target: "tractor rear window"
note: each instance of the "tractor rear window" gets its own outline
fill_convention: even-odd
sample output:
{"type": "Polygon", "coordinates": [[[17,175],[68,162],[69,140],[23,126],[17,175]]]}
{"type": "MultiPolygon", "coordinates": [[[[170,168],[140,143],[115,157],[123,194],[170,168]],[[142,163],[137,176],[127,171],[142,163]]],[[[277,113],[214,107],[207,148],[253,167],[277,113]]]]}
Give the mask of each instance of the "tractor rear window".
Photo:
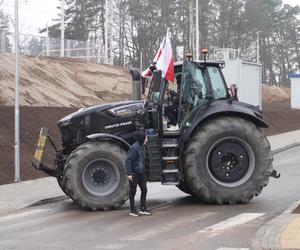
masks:
{"type": "Polygon", "coordinates": [[[220,73],[220,69],[216,67],[208,67],[208,71],[209,75],[213,90],[214,98],[217,99],[223,99],[227,97],[227,95],[226,86],[220,73]]]}

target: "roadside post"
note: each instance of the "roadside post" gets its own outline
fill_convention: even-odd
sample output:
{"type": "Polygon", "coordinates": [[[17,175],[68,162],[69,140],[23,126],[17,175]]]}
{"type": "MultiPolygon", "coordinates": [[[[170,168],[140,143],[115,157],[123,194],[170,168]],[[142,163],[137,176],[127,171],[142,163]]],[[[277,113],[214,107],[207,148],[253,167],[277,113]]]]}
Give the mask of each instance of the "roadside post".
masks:
{"type": "Polygon", "coordinates": [[[18,13],[18,0],[15,0],[15,141],[14,145],[15,157],[15,182],[19,182],[20,180],[20,140],[19,132],[20,128],[19,127],[19,94],[19,36],[18,38],[19,29],[18,24],[19,26],[18,13]]]}

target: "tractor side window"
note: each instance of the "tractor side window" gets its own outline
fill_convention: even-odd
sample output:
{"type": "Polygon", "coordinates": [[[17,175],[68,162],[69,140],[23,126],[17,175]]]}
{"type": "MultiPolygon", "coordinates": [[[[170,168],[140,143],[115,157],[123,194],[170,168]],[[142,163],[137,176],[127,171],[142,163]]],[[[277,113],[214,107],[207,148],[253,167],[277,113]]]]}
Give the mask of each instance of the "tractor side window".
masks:
{"type": "Polygon", "coordinates": [[[179,126],[181,126],[188,121],[193,119],[198,111],[207,101],[207,92],[208,94],[207,87],[207,75],[203,69],[196,64],[186,61],[183,66],[182,78],[181,97],[180,109],[179,118],[179,126]]]}
{"type": "Polygon", "coordinates": [[[208,67],[208,71],[214,95],[215,100],[216,99],[223,99],[227,97],[227,94],[226,87],[220,72],[220,69],[216,67],[208,67]]]}

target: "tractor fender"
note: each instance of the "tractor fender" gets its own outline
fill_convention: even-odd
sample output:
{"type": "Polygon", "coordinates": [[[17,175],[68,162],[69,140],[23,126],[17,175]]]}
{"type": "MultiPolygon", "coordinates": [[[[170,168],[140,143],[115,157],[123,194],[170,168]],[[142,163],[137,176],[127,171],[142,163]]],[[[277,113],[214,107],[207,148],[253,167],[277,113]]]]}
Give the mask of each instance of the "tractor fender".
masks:
{"type": "Polygon", "coordinates": [[[127,141],[126,141],[120,137],[112,134],[102,133],[95,133],[97,134],[92,134],[87,136],[89,142],[90,141],[113,141],[120,145],[121,147],[127,151],[129,151],[128,150],[130,146],[127,141]]]}
{"type": "Polygon", "coordinates": [[[268,127],[267,123],[264,121],[259,108],[246,103],[236,102],[229,103],[228,101],[218,101],[207,105],[207,107],[198,112],[193,120],[193,121],[189,127],[186,127],[185,132],[184,130],[182,141],[185,142],[189,139],[191,135],[195,130],[195,129],[203,124],[207,121],[218,117],[225,116],[239,117],[249,121],[256,125],[257,127],[264,128],[268,127]]]}

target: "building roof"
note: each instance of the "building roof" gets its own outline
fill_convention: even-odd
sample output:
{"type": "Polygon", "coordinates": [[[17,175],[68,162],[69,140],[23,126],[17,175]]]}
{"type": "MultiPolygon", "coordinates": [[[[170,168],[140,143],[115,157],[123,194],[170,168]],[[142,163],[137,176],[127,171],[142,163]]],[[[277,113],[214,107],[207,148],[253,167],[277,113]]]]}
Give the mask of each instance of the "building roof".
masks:
{"type": "Polygon", "coordinates": [[[300,73],[298,74],[288,74],[289,78],[300,78],[300,73]]]}

